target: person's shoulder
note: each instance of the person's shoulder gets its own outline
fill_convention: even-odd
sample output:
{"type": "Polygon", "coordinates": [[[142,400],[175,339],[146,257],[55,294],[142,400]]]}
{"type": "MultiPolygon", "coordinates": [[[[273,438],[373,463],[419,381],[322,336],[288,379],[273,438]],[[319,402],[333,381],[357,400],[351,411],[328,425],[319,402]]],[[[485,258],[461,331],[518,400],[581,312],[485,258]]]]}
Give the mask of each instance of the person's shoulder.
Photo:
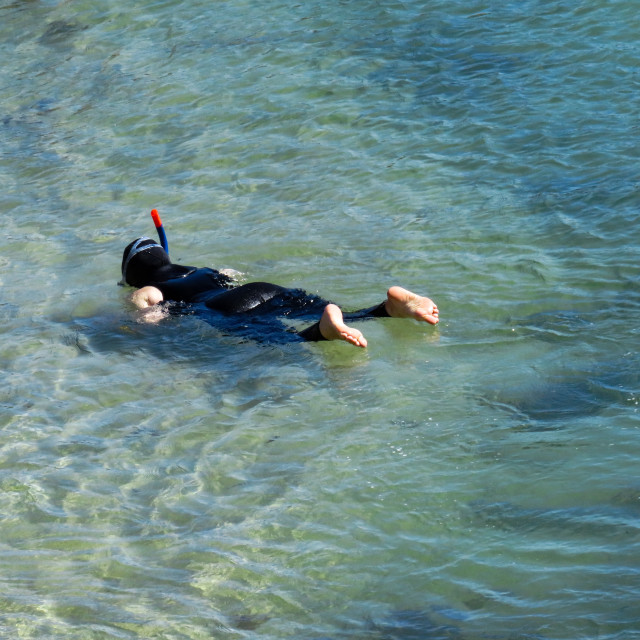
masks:
{"type": "Polygon", "coordinates": [[[198,271],[202,271],[207,273],[210,278],[219,286],[223,286],[227,287],[233,283],[232,278],[218,270],[209,267],[205,267],[198,270],[198,271]]]}

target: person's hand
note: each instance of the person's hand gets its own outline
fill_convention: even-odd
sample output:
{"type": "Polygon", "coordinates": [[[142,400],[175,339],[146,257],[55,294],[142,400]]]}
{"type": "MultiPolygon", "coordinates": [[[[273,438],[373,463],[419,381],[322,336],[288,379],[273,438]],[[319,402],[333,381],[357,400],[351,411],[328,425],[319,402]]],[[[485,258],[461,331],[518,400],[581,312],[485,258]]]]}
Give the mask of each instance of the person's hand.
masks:
{"type": "Polygon", "coordinates": [[[130,298],[133,304],[140,309],[144,309],[155,305],[163,301],[163,295],[161,291],[155,287],[151,286],[146,286],[134,291],[130,298]]]}

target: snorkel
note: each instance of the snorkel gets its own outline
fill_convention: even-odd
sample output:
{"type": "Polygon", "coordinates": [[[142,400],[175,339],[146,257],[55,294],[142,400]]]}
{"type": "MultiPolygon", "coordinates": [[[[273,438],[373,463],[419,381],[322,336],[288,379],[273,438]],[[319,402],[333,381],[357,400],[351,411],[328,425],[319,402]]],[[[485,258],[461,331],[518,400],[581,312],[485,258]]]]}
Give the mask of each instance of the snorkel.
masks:
{"type": "Polygon", "coordinates": [[[148,253],[147,259],[141,264],[139,259],[137,259],[138,266],[135,270],[139,273],[136,277],[140,276],[140,269],[147,270],[152,269],[156,269],[162,266],[171,264],[168,252],[168,243],[165,231],[161,220],[157,210],[153,208],[151,215],[159,237],[160,244],[148,237],[140,237],[125,248],[123,255],[122,270],[122,278],[118,284],[122,286],[129,284],[135,286],[132,281],[127,279],[128,270],[131,260],[143,252],[148,253]],[[161,252],[159,256],[157,252],[161,252]]]}
{"type": "Polygon", "coordinates": [[[167,254],[169,253],[168,243],[165,231],[157,209],[151,209],[151,216],[153,220],[159,238],[160,244],[167,254]]]}

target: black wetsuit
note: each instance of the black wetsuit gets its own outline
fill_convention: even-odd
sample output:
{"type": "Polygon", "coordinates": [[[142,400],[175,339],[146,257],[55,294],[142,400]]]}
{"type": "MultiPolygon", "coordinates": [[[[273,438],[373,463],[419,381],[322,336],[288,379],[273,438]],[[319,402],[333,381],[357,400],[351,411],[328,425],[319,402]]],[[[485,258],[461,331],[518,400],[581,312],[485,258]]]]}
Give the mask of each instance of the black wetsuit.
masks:
{"type": "MultiPolygon", "coordinates": [[[[326,339],[320,333],[318,320],[329,301],[313,296],[300,289],[291,289],[264,282],[254,282],[234,287],[228,277],[215,270],[207,268],[183,267],[186,275],[146,282],[162,291],[164,301],[182,303],[174,307],[178,312],[187,310],[195,313],[214,326],[221,328],[228,328],[231,332],[262,341],[275,342],[289,342],[298,340],[317,341],[326,339]],[[316,321],[312,325],[299,332],[283,324],[279,318],[304,321],[316,321]]],[[[370,308],[344,314],[345,320],[362,319],[376,317],[389,317],[383,303],[370,308]]]]}

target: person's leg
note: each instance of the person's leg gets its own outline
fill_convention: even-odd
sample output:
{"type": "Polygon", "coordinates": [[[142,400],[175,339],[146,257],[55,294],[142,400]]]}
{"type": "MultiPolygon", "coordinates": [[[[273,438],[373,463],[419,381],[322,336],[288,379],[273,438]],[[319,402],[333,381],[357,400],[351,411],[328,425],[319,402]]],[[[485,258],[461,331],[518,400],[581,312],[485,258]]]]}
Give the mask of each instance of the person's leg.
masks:
{"type": "Polygon", "coordinates": [[[367,342],[362,333],[358,330],[347,325],[344,321],[343,315],[341,310],[337,305],[330,303],[325,308],[319,321],[298,333],[305,341],[342,340],[359,347],[367,347],[367,342]]]}
{"type": "Polygon", "coordinates": [[[432,300],[397,286],[389,288],[386,300],[382,303],[370,308],[344,314],[336,304],[327,304],[319,321],[299,333],[302,338],[309,341],[334,340],[340,339],[360,347],[366,347],[367,341],[360,331],[347,325],[345,321],[357,320],[378,317],[411,318],[433,324],[437,324],[439,320],[439,310],[432,300]]]}
{"type": "Polygon", "coordinates": [[[429,298],[414,293],[398,286],[392,286],[387,293],[387,299],[385,303],[385,308],[390,317],[401,318],[412,318],[420,321],[424,321],[434,325],[438,323],[439,319],[439,311],[437,305],[429,298]]]}
{"type": "Polygon", "coordinates": [[[301,289],[291,289],[264,282],[255,282],[246,284],[215,294],[203,304],[215,314],[206,316],[209,323],[232,333],[245,336],[260,342],[277,343],[285,343],[293,341],[318,341],[327,339],[319,332],[319,321],[301,333],[283,323],[282,319],[313,321],[314,318],[322,317],[328,301],[308,293],[301,289]]]}
{"type": "Polygon", "coordinates": [[[439,310],[433,301],[427,297],[421,296],[398,286],[393,286],[387,292],[387,299],[382,303],[373,307],[357,311],[344,313],[344,319],[348,321],[352,320],[379,317],[412,318],[420,321],[424,321],[437,325],[439,317],[439,310]]]}
{"type": "Polygon", "coordinates": [[[387,293],[387,299],[382,303],[370,308],[344,314],[338,306],[300,290],[287,289],[278,285],[261,282],[255,282],[236,287],[218,294],[206,302],[206,306],[225,315],[246,314],[261,316],[277,316],[302,319],[317,313],[322,309],[320,320],[296,334],[305,341],[342,340],[363,348],[368,344],[361,331],[347,325],[345,321],[378,317],[411,318],[437,325],[439,313],[437,306],[429,298],[421,296],[397,286],[391,287],[387,293]]]}

